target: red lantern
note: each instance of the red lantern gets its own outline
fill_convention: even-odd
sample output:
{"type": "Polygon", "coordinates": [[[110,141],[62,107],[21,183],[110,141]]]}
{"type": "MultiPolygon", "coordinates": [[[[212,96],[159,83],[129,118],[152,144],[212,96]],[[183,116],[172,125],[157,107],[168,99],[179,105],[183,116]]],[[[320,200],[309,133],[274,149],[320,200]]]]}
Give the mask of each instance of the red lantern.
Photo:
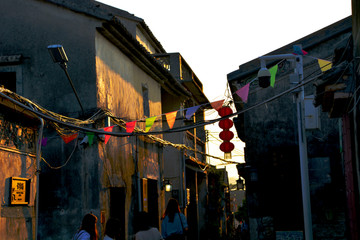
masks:
{"type": "Polygon", "coordinates": [[[226,106],[224,107],[223,107],[218,110],[218,114],[222,117],[232,114],[233,112],[231,108],[227,106],[226,106]]]}
{"type": "Polygon", "coordinates": [[[223,142],[220,146],[220,150],[226,153],[230,153],[234,148],[234,144],[230,142],[223,142]]]}
{"type": "Polygon", "coordinates": [[[219,127],[223,129],[230,129],[233,125],[233,121],[229,119],[222,119],[224,120],[220,120],[219,123],[219,127]]]}
{"type": "Polygon", "coordinates": [[[232,138],[233,140],[234,134],[233,132],[228,130],[223,130],[225,131],[220,132],[219,136],[220,138],[221,139],[225,141],[230,141],[232,138]]]}
{"type": "MultiPolygon", "coordinates": [[[[225,154],[225,158],[231,158],[231,152],[234,148],[234,144],[229,141],[234,137],[234,133],[228,130],[233,126],[233,122],[232,120],[227,118],[219,121],[219,127],[223,129],[223,131],[219,133],[220,140],[221,138],[224,142],[220,144],[220,150],[224,152],[225,154]]],[[[224,107],[223,107],[218,110],[218,114],[222,117],[228,116],[229,115],[233,113],[232,109],[230,107],[226,106],[224,107]]]]}

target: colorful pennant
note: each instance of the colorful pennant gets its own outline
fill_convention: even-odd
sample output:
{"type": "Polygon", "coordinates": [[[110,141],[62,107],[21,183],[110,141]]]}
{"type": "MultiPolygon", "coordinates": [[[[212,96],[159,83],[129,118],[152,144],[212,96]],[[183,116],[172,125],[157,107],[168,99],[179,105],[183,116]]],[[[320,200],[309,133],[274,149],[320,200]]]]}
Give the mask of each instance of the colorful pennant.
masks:
{"type": "Polygon", "coordinates": [[[273,87],[274,87],[276,74],[278,69],[278,65],[277,65],[273,66],[273,67],[269,69],[270,75],[271,73],[270,86],[273,87]]]}
{"type": "Polygon", "coordinates": [[[131,122],[127,122],[126,125],[126,132],[128,133],[132,133],[134,131],[135,127],[137,121],[133,121],[131,122]]]}
{"type": "Polygon", "coordinates": [[[47,144],[47,138],[45,137],[43,138],[42,138],[41,142],[41,146],[46,146],[47,144]]]}
{"type": "Polygon", "coordinates": [[[247,84],[238,90],[236,92],[237,95],[241,98],[243,102],[247,103],[249,90],[250,83],[247,84]]]}
{"type": "Polygon", "coordinates": [[[220,100],[218,101],[217,101],[210,103],[212,107],[213,108],[218,111],[223,105],[224,101],[225,100],[220,100]]]}
{"type": "Polygon", "coordinates": [[[88,137],[88,143],[90,147],[93,143],[94,138],[95,134],[91,132],[86,132],[86,137],[88,137]]]}
{"type": "Polygon", "coordinates": [[[76,134],[65,135],[61,135],[61,137],[66,144],[72,141],[78,137],[78,133],[74,133],[76,134]]]}
{"type": "Polygon", "coordinates": [[[296,55],[307,55],[308,53],[302,49],[299,45],[294,45],[293,48],[293,53],[296,55]]]}
{"type": "Polygon", "coordinates": [[[165,115],[170,129],[172,129],[174,125],[176,118],[176,116],[178,111],[174,111],[169,113],[168,113],[165,115]]]}
{"type": "Polygon", "coordinates": [[[153,116],[155,117],[147,118],[146,121],[146,125],[145,132],[148,132],[150,130],[154,123],[157,117],[158,116],[153,116]]]}
{"type": "Polygon", "coordinates": [[[330,61],[319,59],[318,58],[318,63],[322,72],[324,72],[332,68],[332,62],[330,61]]]}
{"type": "MultiPolygon", "coordinates": [[[[111,132],[113,131],[114,126],[111,126],[104,128],[104,131],[111,132]]],[[[105,144],[107,144],[107,141],[108,143],[110,137],[112,136],[110,135],[105,135],[105,144]]]]}
{"type": "Polygon", "coordinates": [[[194,106],[187,109],[186,114],[186,119],[190,119],[195,112],[199,109],[200,105],[196,106],[194,106]]]}

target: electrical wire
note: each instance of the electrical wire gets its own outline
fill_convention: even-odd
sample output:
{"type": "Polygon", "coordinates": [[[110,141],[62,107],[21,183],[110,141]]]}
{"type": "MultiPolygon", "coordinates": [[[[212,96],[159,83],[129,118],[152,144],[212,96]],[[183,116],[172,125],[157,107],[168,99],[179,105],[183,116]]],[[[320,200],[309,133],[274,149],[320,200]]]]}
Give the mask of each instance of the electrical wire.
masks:
{"type": "MultiPolygon", "coordinates": [[[[322,75],[318,75],[308,80],[304,81],[293,87],[262,102],[253,105],[245,109],[220,118],[215,119],[194,124],[193,125],[180,127],[167,130],[151,132],[146,132],[140,129],[136,129],[133,133],[111,132],[80,126],[81,125],[95,123],[95,120],[91,119],[84,120],[80,120],[67,117],[54,113],[42,108],[29,100],[18,95],[4,88],[0,88],[0,95],[15,104],[53,123],[56,128],[58,124],[69,128],[70,131],[74,129],[81,131],[120,137],[144,135],[149,137],[155,141],[159,142],[165,145],[169,145],[179,149],[187,149],[204,155],[213,158],[226,162],[237,163],[232,161],[231,161],[204,153],[201,152],[195,149],[192,149],[183,145],[171,143],[160,138],[153,136],[155,134],[160,134],[180,132],[215,123],[224,119],[239,115],[272,101],[305,85],[322,75]],[[21,102],[27,102],[35,105],[40,112],[25,105],[21,102]],[[10,97],[4,93],[6,93],[13,96],[10,97]],[[15,100],[11,97],[17,98],[15,100]]],[[[114,121],[118,122],[119,126],[124,128],[126,123],[124,120],[114,117],[109,111],[104,113],[114,121]]],[[[70,158],[67,159],[66,165],[70,158]]]]}

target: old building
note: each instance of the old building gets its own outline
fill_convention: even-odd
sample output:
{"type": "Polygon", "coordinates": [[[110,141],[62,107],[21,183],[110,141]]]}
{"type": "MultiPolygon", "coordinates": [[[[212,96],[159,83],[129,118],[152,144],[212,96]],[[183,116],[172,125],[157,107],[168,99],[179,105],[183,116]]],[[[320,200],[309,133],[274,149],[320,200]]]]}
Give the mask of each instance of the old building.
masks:
{"type": "Polygon", "coordinates": [[[238,166],[239,174],[246,179],[246,195],[249,214],[251,239],[271,239],[278,235],[290,233],[294,234],[305,235],[304,228],[304,216],[310,215],[310,225],[314,239],[326,239],[331,238],[346,239],[348,223],[346,216],[346,203],[344,175],[342,170],[344,165],[340,140],[341,132],[338,119],[329,118],[327,113],[322,112],[320,108],[314,106],[313,102],[316,95],[316,90],[312,83],[325,71],[319,63],[319,59],[331,63],[336,46],[346,45],[351,37],[351,16],[321,30],[265,55],[266,56],[280,56],[284,54],[295,54],[294,49],[300,45],[305,52],[301,52],[303,73],[296,68],[297,60],[294,56],[287,59],[275,58],[267,61],[265,66],[270,69],[276,66],[275,83],[273,87],[262,86],[257,77],[261,62],[258,58],[241,65],[239,69],[228,74],[228,81],[233,93],[250,83],[249,88],[248,102],[244,103],[238,95],[234,94],[234,99],[237,111],[245,111],[234,120],[239,137],[246,143],[245,154],[246,163],[238,166]],[[302,77],[304,82],[309,83],[304,86],[304,97],[303,102],[305,107],[304,126],[306,133],[307,159],[309,164],[303,164],[300,146],[298,127],[299,119],[296,100],[299,92],[294,88],[299,80],[298,76],[302,77]],[[304,165],[308,168],[309,182],[308,186],[310,207],[304,209],[310,212],[303,211],[303,197],[307,192],[301,179],[306,179],[305,170],[301,169],[304,165]],[[258,106],[248,111],[245,110],[254,105],[258,106]]]}
{"type": "Polygon", "coordinates": [[[178,199],[181,207],[186,211],[188,218],[188,222],[191,227],[189,230],[189,235],[193,239],[204,239],[205,230],[208,219],[206,214],[208,186],[207,181],[207,170],[208,166],[205,155],[206,151],[205,138],[205,127],[187,128],[198,122],[205,121],[204,110],[210,107],[210,104],[203,92],[203,86],[201,82],[182,56],[178,53],[167,53],[154,55],[158,61],[162,63],[179,82],[191,93],[191,97],[184,101],[173,95],[163,93],[163,112],[171,112],[177,109],[182,109],[177,115],[179,120],[175,122],[175,127],[182,127],[187,130],[174,134],[168,134],[164,135],[164,139],[177,144],[181,144],[188,147],[180,151],[175,148],[164,148],[164,178],[172,184],[172,191],[166,194],[166,201],[171,197],[178,199]],[[188,115],[189,112],[184,109],[198,108],[192,115],[188,115]]]}
{"type": "MultiPolygon", "coordinates": [[[[0,230],[3,237],[9,239],[32,239],[34,235],[37,221],[36,216],[36,203],[38,184],[38,177],[37,166],[40,161],[40,154],[39,156],[40,147],[36,144],[38,137],[38,131],[43,127],[43,122],[35,115],[11,102],[4,93],[6,89],[0,87],[0,108],[1,112],[0,117],[0,129],[1,133],[0,146],[0,160],[1,168],[0,173],[1,189],[0,194],[2,201],[1,207],[0,230]]],[[[4,86],[9,87],[5,82],[1,82],[4,86]]]]}
{"type": "MultiPolygon", "coordinates": [[[[98,229],[102,238],[106,219],[110,217],[119,218],[122,223],[122,239],[130,239],[134,232],[133,214],[140,210],[149,211],[155,226],[159,226],[166,205],[164,182],[175,176],[165,172],[167,160],[174,157],[178,172],[173,182],[178,188],[179,199],[188,215],[196,216],[192,233],[197,238],[205,215],[206,184],[206,173],[198,167],[206,163],[201,153],[206,151],[204,143],[205,137],[203,129],[176,135],[180,140],[173,143],[187,145],[191,149],[186,152],[173,146],[172,137],[165,138],[164,130],[170,130],[163,115],[168,112],[186,108],[198,104],[208,103],[202,91],[201,83],[194,74],[191,79],[185,78],[178,79],[154,57],[158,54],[166,54],[166,52],[142,19],[126,12],[92,1],[70,1],[50,0],[6,1],[2,3],[1,11],[3,29],[0,44],[1,63],[0,68],[1,78],[11,83],[10,90],[28,99],[42,107],[41,111],[35,106],[35,110],[45,121],[41,165],[37,166],[39,171],[39,190],[32,192],[30,206],[34,205],[34,195],[38,194],[37,224],[26,222],[30,219],[23,210],[18,217],[23,219],[19,224],[7,225],[11,215],[1,214],[1,235],[10,236],[8,232],[22,232],[39,239],[70,239],[79,227],[83,216],[91,211],[99,218],[98,229]],[[60,67],[52,61],[48,51],[51,44],[57,50],[65,49],[60,67]],[[126,123],[135,123],[135,129],[130,135],[126,123]],[[166,150],[171,148],[175,148],[170,152],[166,150]]],[[[22,172],[9,173],[5,176],[23,177],[22,172]]],[[[195,117],[203,120],[203,111],[199,111],[195,117]]],[[[2,214],[14,210],[10,208],[1,208],[2,214]]],[[[190,67],[184,62],[178,66],[184,66],[193,74],[190,67]]],[[[182,117],[180,125],[187,125],[182,117]]]]}

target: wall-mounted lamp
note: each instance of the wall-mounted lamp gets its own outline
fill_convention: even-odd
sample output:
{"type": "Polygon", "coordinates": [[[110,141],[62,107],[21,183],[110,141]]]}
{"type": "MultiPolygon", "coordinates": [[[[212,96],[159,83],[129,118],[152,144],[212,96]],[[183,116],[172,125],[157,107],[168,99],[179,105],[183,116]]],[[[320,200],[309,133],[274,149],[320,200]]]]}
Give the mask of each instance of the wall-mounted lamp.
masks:
{"type": "Polygon", "coordinates": [[[237,190],[244,190],[244,183],[243,179],[241,179],[239,178],[236,182],[237,186],[237,190]]]}
{"type": "Polygon", "coordinates": [[[64,49],[62,45],[56,44],[54,45],[50,45],[47,47],[50,54],[54,62],[54,63],[58,63],[64,71],[67,77],[72,88],[81,108],[83,116],[84,114],[84,110],[80,100],[74,86],[70,77],[67,71],[67,65],[68,59],[64,49]]]}
{"type": "Polygon", "coordinates": [[[165,189],[166,192],[171,192],[172,188],[172,186],[169,180],[168,179],[164,179],[163,181],[163,185],[165,189]]]}

